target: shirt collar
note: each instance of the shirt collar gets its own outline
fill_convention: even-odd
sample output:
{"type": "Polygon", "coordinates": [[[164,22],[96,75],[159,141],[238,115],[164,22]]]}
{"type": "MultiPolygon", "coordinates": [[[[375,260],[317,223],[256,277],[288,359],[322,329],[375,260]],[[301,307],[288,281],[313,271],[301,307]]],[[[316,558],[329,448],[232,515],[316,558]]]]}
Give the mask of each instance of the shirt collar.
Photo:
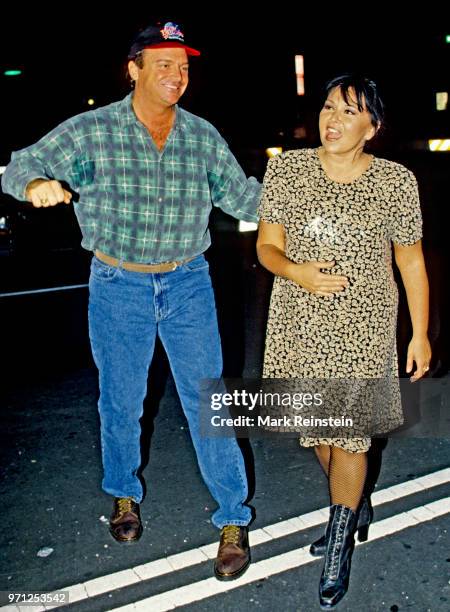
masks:
{"type": "MultiPolygon", "coordinates": [[[[132,107],[132,102],[133,92],[131,92],[121,101],[122,121],[123,125],[128,126],[136,123],[140,123],[132,107]]],[[[175,105],[176,116],[175,119],[174,128],[188,129],[190,121],[187,113],[177,105],[175,105]]]]}

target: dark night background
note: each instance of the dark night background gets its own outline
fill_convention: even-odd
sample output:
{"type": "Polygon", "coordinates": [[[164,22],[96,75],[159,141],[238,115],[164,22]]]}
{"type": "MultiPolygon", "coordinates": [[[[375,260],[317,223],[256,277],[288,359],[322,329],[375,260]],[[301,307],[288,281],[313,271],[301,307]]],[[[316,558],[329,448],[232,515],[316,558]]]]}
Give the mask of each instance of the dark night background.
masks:
{"type": "MultiPolygon", "coordinates": [[[[408,4],[351,2],[303,4],[273,3],[265,9],[254,3],[214,3],[199,9],[199,3],[170,4],[171,10],[156,12],[154,4],[107,5],[79,2],[54,6],[11,4],[0,23],[1,115],[0,166],[8,163],[11,151],[28,145],[70,116],[88,110],[87,99],[94,98],[97,106],[120,99],[130,90],[125,74],[127,52],[134,32],[154,21],[181,23],[188,44],[201,50],[202,56],[191,60],[190,85],[180,105],[212,122],[222,133],[247,173],[262,179],[267,161],[266,146],[293,148],[318,145],[316,125],[325,80],[346,71],[361,71],[377,81],[387,107],[386,128],[373,145],[378,155],[406,164],[418,177],[424,220],[424,244],[431,284],[431,331],[439,371],[447,370],[449,333],[446,313],[450,304],[447,287],[450,172],[450,153],[433,153],[428,150],[427,138],[450,138],[450,111],[435,111],[435,92],[450,91],[450,45],[444,41],[450,29],[444,3],[430,2],[415,9],[408,4]],[[306,95],[301,98],[296,94],[294,54],[304,54],[306,95]],[[22,77],[6,78],[2,71],[15,67],[23,69],[22,77]],[[303,138],[294,138],[294,129],[303,127],[303,138]]],[[[0,194],[0,218],[7,224],[0,232],[0,294],[87,283],[90,254],[80,248],[80,233],[71,207],[36,209],[0,194]]],[[[15,372],[15,363],[23,364],[22,345],[40,363],[43,343],[51,356],[61,350],[65,356],[61,364],[72,357],[74,365],[84,364],[90,356],[84,321],[80,317],[87,295],[74,291],[68,315],[63,291],[50,299],[62,300],[58,318],[47,316],[50,307],[36,296],[2,299],[3,319],[11,322],[3,336],[8,369],[15,372]],[[39,314],[29,319],[31,299],[39,314]],[[55,327],[54,340],[50,341],[48,331],[55,327]]],[[[217,299],[226,312],[221,316],[224,344],[233,335],[244,308],[235,280],[249,269],[264,273],[257,264],[254,246],[255,234],[238,236],[236,221],[215,209],[212,216],[213,244],[209,259],[227,252],[230,278],[217,264],[215,274],[217,299]],[[238,310],[228,309],[232,295],[238,310]]],[[[399,326],[404,341],[409,333],[409,318],[404,306],[399,326]]],[[[229,355],[237,353],[231,345],[229,355]]]]}
{"type": "Polygon", "coordinates": [[[191,83],[181,105],[212,121],[222,132],[237,153],[241,147],[268,146],[282,140],[287,145],[294,126],[300,123],[308,125],[308,143],[315,138],[314,126],[322,87],[327,78],[352,69],[366,73],[377,81],[388,105],[387,129],[381,146],[394,150],[403,148],[417,138],[444,137],[444,127],[449,125],[449,112],[435,112],[435,92],[450,90],[450,44],[445,44],[445,34],[450,32],[449,20],[445,18],[444,3],[429,2],[417,9],[394,4],[399,16],[393,15],[393,4],[345,2],[292,7],[285,3],[275,3],[264,9],[252,4],[208,4],[203,11],[190,2],[191,7],[164,13],[151,12],[155,5],[131,3],[114,7],[95,3],[58,4],[54,9],[40,5],[25,9],[23,5],[10,6],[1,23],[0,60],[2,69],[19,65],[24,71],[20,78],[2,78],[2,132],[0,162],[7,163],[11,149],[25,146],[69,116],[89,109],[86,100],[93,96],[98,106],[116,100],[128,91],[125,74],[125,59],[133,32],[156,19],[183,24],[187,42],[203,51],[202,57],[191,62],[191,83]],[[297,98],[293,55],[304,53],[306,94],[304,99],[297,98]]]}
{"type": "MultiPolygon", "coordinates": [[[[427,138],[450,138],[450,111],[435,111],[435,92],[450,91],[450,44],[444,43],[450,28],[445,2],[412,3],[347,1],[298,3],[231,3],[71,2],[25,4],[17,1],[3,4],[0,15],[0,167],[8,163],[11,151],[28,145],[72,115],[88,110],[87,100],[94,97],[97,106],[117,100],[130,91],[125,76],[125,60],[132,35],[154,19],[182,24],[187,42],[204,53],[191,61],[191,81],[181,105],[210,121],[221,131],[246,172],[262,179],[267,161],[266,146],[300,147],[318,145],[316,127],[323,82],[339,73],[358,69],[377,81],[388,108],[385,133],[376,142],[376,154],[405,164],[418,178],[424,222],[424,251],[430,282],[430,338],[434,352],[428,377],[447,384],[450,365],[449,233],[450,153],[429,152],[427,138]],[[296,97],[294,54],[304,53],[306,97],[296,97]],[[22,78],[5,78],[4,69],[21,67],[22,78]],[[294,138],[294,128],[303,127],[303,138],[294,138]]],[[[0,589],[51,590],[109,576],[113,590],[71,605],[76,612],[106,610],[211,577],[211,561],[119,589],[114,573],[214,542],[217,535],[209,520],[213,503],[199,474],[188,430],[161,346],[157,348],[151,368],[143,421],[143,463],[148,494],[141,510],[145,528],[141,544],[125,549],[111,540],[106,526],[112,500],[100,491],[101,457],[99,438],[97,372],[92,360],[87,329],[88,278],[91,254],[80,248],[80,236],[72,205],[37,210],[0,193],[0,493],[3,519],[0,524],[0,589]],[[54,552],[47,558],[37,556],[44,545],[54,552]]],[[[414,429],[403,438],[376,441],[372,447],[371,480],[381,490],[430,473],[432,478],[421,492],[402,491],[399,498],[375,506],[375,520],[399,519],[394,534],[370,540],[355,552],[350,585],[342,610],[449,610],[448,505],[440,516],[404,530],[400,517],[415,508],[421,521],[428,511],[422,505],[446,500],[450,493],[450,475],[433,482],[434,472],[449,467],[450,442],[440,424],[448,425],[448,399],[430,396],[424,410],[425,438],[414,429]]],[[[207,253],[216,297],[226,377],[260,378],[272,275],[258,264],[255,249],[256,232],[238,233],[237,222],[215,208],[211,217],[213,244],[207,253]]],[[[296,439],[256,439],[243,446],[249,475],[251,504],[256,508],[255,530],[329,505],[325,480],[311,450],[299,448],[296,439]]],[[[176,609],[197,612],[316,610],[320,566],[315,562],[176,609]]],[[[323,530],[322,524],[253,547],[253,562],[269,559],[275,567],[278,555],[310,544],[323,530]]],[[[410,337],[410,319],[401,285],[398,330],[400,376],[405,376],[405,350],[410,337]]]]}

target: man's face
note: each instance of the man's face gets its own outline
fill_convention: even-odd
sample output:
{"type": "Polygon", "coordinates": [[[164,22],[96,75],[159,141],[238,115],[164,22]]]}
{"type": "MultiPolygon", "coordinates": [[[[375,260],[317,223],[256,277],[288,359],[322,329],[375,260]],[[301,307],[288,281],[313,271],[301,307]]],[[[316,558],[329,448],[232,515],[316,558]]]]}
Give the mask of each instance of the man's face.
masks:
{"type": "Polygon", "coordinates": [[[135,94],[145,97],[147,102],[163,108],[175,105],[184,93],[188,84],[188,58],[185,50],[181,48],[162,48],[158,49],[143,49],[143,67],[139,68],[134,61],[129,61],[129,72],[135,83],[135,94]]]}

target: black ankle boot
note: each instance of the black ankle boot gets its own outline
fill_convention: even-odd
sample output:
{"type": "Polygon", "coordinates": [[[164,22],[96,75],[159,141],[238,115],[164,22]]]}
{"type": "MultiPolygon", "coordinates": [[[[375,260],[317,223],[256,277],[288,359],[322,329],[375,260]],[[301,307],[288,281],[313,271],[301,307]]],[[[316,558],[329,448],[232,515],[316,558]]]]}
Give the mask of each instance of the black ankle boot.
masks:
{"type": "MultiPolygon", "coordinates": [[[[357,537],[358,541],[363,542],[367,541],[369,527],[373,519],[373,510],[369,497],[363,496],[358,510],[357,531],[357,537]]],[[[311,555],[318,557],[325,555],[328,537],[327,533],[325,533],[317,540],[311,544],[309,551],[311,555]]]]}
{"type": "Polygon", "coordinates": [[[322,609],[329,609],[335,606],[346,594],[348,587],[350,573],[351,559],[354,547],[354,534],[357,523],[357,515],[348,507],[336,504],[331,506],[330,511],[329,527],[327,529],[329,536],[324,565],[319,585],[319,600],[322,609]]]}
{"type": "Polygon", "coordinates": [[[363,496],[358,512],[357,529],[357,538],[359,542],[364,542],[368,540],[368,535],[369,527],[373,519],[373,508],[369,497],[363,496]]]}

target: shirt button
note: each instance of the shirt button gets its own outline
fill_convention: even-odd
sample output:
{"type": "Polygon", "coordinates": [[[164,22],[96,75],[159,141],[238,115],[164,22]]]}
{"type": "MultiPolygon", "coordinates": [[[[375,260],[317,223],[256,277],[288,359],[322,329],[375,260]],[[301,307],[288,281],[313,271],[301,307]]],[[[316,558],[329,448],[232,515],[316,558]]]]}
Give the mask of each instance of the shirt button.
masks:
{"type": "Polygon", "coordinates": [[[161,197],[157,199],[159,200],[157,201],[162,202],[162,198],[161,197]]]}

